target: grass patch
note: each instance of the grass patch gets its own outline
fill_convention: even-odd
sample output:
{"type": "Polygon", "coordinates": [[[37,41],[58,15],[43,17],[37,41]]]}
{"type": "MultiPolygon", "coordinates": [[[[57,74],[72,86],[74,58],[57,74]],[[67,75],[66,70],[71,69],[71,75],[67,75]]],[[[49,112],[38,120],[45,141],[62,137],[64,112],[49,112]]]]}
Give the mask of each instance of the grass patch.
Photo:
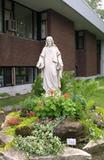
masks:
{"type": "Polygon", "coordinates": [[[96,105],[100,107],[104,107],[104,89],[98,89],[94,94],[92,97],[95,102],[96,105]]]}
{"type": "Polygon", "coordinates": [[[95,102],[96,105],[100,107],[104,107],[104,77],[99,77],[101,78],[95,78],[97,79],[95,80],[99,82],[99,86],[97,90],[92,97],[95,102]]]}
{"type": "Polygon", "coordinates": [[[0,93],[0,97],[8,97],[11,96],[7,93],[0,93]]]}
{"type": "Polygon", "coordinates": [[[11,97],[6,98],[4,99],[0,99],[0,108],[2,108],[6,106],[10,106],[8,105],[13,106],[14,106],[20,103],[20,102],[25,100],[29,95],[30,94],[25,94],[27,95],[22,95],[11,97]]]}

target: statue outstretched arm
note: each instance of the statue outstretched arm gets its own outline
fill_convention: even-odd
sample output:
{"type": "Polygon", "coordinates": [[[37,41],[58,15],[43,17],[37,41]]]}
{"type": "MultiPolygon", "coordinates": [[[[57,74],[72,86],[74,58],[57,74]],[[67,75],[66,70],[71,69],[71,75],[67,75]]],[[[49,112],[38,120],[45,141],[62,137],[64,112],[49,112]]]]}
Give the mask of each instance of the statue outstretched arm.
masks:
{"type": "Polygon", "coordinates": [[[37,68],[42,69],[45,67],[44,61],[45,53],[45,46],[42,51],[38,61],[36,65],[37,68]]]}
{"type": "Polygon", "coordinates": [[[41,56],[40,56],[38,61],[36,65],[37,68],[42,69],[44,68],[44,58],[41,56]]]}

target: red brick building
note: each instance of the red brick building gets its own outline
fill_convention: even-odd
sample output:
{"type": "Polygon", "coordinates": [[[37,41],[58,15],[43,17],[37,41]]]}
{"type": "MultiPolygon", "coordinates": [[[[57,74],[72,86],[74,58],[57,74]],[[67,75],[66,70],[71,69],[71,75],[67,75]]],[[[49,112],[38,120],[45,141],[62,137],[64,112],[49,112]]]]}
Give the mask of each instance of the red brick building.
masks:
{"type": "Polygon", "coordinates": [[[28,84],[32,83],[37,73],[36,64],[41,51],[44,45],[45,40],[46,36],[51,35],[54,39],[56,44],[60,50],[62,54],[62,58],[64,63],[64,70],[74,70],[77,76],[90,76],[104,73],[104,64],[102,60],[104,57],[103,51],[104,49],[103,45],[104,35],[104,23],[92,10],[83,0],[76,0],[78,1],[70,0],[71,1],[65,0],[18,0],[0,0],[0,87],[9,86],[13,86],[21,84],[28,84]]]}

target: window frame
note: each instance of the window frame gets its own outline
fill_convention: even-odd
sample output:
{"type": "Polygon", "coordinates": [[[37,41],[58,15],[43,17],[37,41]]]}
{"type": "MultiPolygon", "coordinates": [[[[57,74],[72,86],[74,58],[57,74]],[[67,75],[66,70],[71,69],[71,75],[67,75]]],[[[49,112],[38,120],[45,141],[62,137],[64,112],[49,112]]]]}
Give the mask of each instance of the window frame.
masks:
{"type": "Polygon", "coordinates": [[[76,49],[85,49],[85,32],[82,30],[78,31],[76,31],[76,49]],[[82,44],[80,46],[80,41],[82,44]],[[82,34],[82,35],[79,34],[83,33],[82,34]]]}

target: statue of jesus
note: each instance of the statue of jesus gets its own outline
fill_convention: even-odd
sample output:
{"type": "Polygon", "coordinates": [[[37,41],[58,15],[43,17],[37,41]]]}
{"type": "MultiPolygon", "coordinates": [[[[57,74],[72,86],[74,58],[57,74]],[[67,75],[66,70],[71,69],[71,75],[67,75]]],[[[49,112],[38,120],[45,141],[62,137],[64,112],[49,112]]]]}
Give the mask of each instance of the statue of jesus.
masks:
{"type": "Polygon", "coordinates": [[[49,35],[46,39],[45,45],[40,55],[38,62],[36,66],[40,69],[42,70],[43,76],[43,89],[45,90],[46,94],[46,96],[50,95],[52,90],[54,91],[58,90],[60,91],[61,84],[60,81],[61,77],[62,79],[63,64],[60,51],[59,50],[55,44],[54,45],[54,41],[52,37],[50,36],[49,35]]]}

